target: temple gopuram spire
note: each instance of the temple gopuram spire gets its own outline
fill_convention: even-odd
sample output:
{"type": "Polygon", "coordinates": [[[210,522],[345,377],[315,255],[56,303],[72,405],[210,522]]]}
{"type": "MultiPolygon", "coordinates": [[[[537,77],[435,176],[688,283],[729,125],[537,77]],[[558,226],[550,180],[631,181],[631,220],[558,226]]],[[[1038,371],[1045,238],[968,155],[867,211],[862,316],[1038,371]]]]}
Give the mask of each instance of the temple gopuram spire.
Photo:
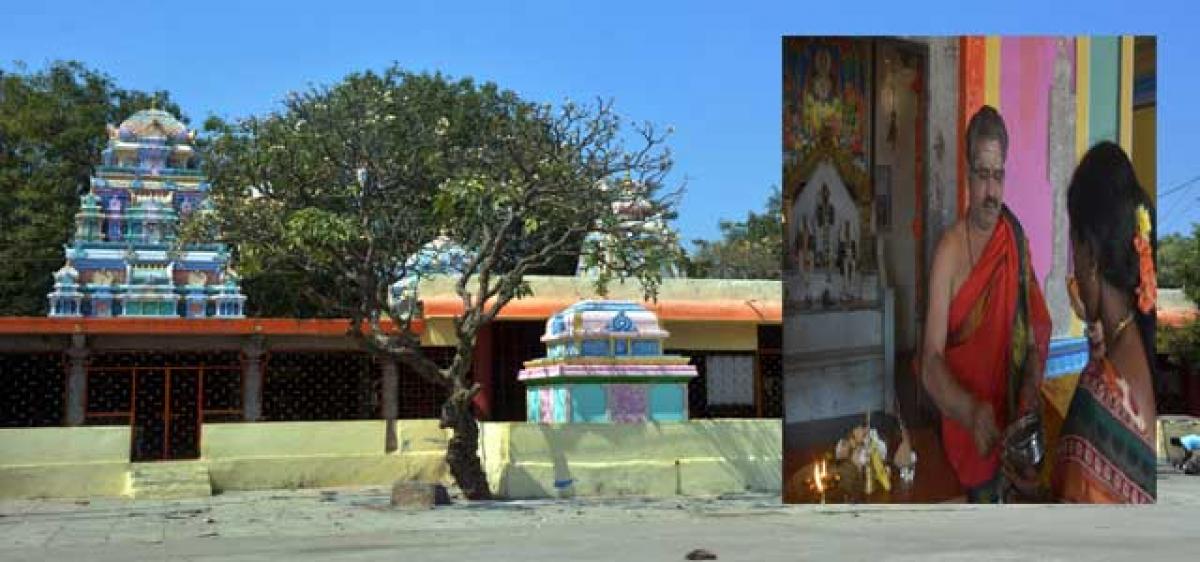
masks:
{"type": "Polygon", "coordinates": [[[51,317],[138,317],[243,318],[245,296],[241,294],[239,277],[230,268],[228,251],[224,244],[203,243],[174,248],[179,222],[191,213],[208,207],[209,185],[199,167],[193,143],[194,134],[169,113],[155,108],[137,112],[117,127],[108,125],[108,142],[87,193],[81,197],[74,240],[65,247],[67,264],[55,274],[55,290],[48,295],[51,317]]]}

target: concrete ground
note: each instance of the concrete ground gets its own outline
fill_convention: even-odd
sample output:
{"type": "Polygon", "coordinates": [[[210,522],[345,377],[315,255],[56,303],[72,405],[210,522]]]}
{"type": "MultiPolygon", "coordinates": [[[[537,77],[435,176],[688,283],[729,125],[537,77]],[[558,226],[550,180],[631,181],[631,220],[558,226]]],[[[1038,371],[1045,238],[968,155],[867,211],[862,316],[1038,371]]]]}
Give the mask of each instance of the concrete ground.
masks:
{"type": "Polygon", "coordinates": [[[769,496],[666,499],[556,500],[462,503],[419,512],[391,511],[386,490],[375,488],[229,493],[204,499],[171,501],[93,500],[29,500],[0,502],[0,560],[65,560],[90,562],[152,560],[391,560],[682,560],[692,549],[705,548],[724,560],[1119,560],[1153,557],[1154,561],[1196,559],[1195,535],[1200,507],[1200,479],[1164,467],[1159,480],[1159,503],[1151,507],[1054,506],[791,506],[769,496]]]}

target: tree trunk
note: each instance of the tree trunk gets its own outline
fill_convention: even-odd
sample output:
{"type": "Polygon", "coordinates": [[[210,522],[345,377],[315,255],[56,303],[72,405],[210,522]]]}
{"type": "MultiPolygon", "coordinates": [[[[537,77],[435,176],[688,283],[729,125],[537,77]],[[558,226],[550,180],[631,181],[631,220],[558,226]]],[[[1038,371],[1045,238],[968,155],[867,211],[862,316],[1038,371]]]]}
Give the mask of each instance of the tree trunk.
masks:
{"type": "Polygon", "coordinates": [[[477,452],[479,443],[479,429],[472,407],[472,392],[460,387],[454,389],[442,408],[440,428],[452,428],[454,432],[448,444],[446,460],[455,481],[468,500],[483,500],[492,499],[487,479],[477,452]]]}

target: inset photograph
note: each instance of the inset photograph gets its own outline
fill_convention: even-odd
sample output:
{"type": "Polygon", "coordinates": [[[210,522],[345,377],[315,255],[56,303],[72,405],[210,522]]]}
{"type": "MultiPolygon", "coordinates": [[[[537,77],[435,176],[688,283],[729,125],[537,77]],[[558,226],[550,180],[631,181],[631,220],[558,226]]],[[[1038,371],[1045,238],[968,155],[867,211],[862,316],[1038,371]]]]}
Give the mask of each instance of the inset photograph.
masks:
{"type": "Polygon", "coordinates": [[[1159,401],[1179,394],[1156,364],[1156,38],[1131,36],[967,37],[787,37],[783,38],[784,378],[784,500],[803,503],[1154,503],[1156,495],[1159,401]]]}

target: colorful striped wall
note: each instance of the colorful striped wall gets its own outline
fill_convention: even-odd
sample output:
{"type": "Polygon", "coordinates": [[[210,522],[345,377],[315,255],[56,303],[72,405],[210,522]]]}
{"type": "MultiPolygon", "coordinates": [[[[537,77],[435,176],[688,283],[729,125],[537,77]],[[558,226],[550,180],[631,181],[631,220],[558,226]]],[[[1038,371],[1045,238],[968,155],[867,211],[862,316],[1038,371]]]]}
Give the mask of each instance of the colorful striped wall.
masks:
{"type": "Polygon", "coordinates": [[[1065,40],[1073,43],[1076,104],[1076,159],[1092,145],[1102,140],[1118,142],[1131,154],[1134,136],[1133,101],[1133,37],[1102,36],[1074,38],[971,36],[960,38],[958,209],[960,215],[965,213],[968,199],[965,142],[966,125],[972,115],[984,104],[994,105],[1004,117],[1010,136],[1005,200],[1021,219],[1031,243],[1034,266],[1042,282],[1052,263],[1052,190],[1049,180],[1049,103],[1053,77],[1056,41],[1065,40]]]}

